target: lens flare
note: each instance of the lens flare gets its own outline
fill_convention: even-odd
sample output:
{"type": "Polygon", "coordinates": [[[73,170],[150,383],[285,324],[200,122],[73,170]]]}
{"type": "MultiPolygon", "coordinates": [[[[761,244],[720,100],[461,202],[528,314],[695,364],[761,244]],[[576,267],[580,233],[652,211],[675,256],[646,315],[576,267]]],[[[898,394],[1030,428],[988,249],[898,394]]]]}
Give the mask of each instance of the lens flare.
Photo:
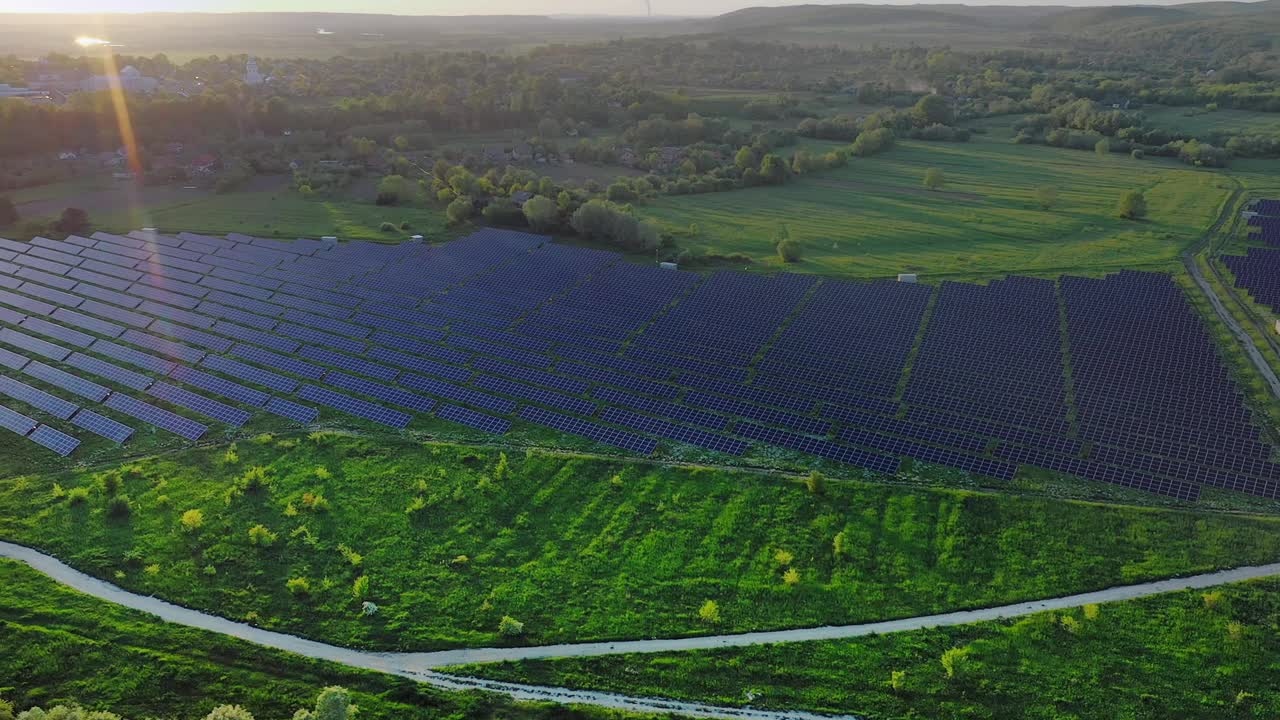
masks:
{"type": "Polygon", "coordinates": [[[75,43],[82,47],[89,48],[109,45],[111,41],[99,38],[82,36],[75,39],[75,43]]]}

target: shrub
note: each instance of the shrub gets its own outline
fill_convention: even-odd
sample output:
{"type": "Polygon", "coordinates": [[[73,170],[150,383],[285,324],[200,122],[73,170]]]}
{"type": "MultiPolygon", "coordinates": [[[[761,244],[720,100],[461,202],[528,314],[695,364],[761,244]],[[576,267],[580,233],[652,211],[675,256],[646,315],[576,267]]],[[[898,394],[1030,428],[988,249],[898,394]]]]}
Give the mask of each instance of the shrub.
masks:
{"type": "Polygon", "coordinates": [[[316,478],[322,480],[327,480],[332,477],[332,473],[326,467],[318,466],[314,469],[313,473],[316,478]]]}
{"type": "Polygon", "coordinates": [[[1058,192],[1056,188],[1052,186],[1042,186],[1036,189],[1036,200],[1042,209],[1047,210],[1051,208],[1056,204],[1058,196],[1058,192]]]}
{"type": "Polygon", "coordinates": [[[361,603],[361,614],[364,616],[372,616],[378,614],[379,608],[375,603],[367,601],[361,603]]]}
{"type": "Polygon", "coordinates": [[[329,504],[326,498],[320,493],[304,492],[301,498],[303,508],[316,513],[326,512],[329,508],[329,504]]]}
{"type": "Polygon", "coordinates": [[[362,564],[363,556],[345,544],[338,544],[338,551],[347,562],[354,567],[358,567],[362,564]]]}
{"type": "Polygon", "coordinates": [[[250,712],[238,705],[222,705],[216,707],[205,716],[204,720],[254,720],[253,716],[250,712]]]}
{"type": "Polygon", "coordinates": [[[1086,620],[1096,620],[1100,614],[1100,607],[1096,604],[1087,604],[1083,606],[1083,614],[1086,620]]]}
{"type": "Polygon", "coordinates": [[[517,637],[524,634],[524,624],[521,622],[509,616],[503,616],[500,621],[498,629],[499,634],[505,637],[517,637]]]}
{"type": "Polygon", "coordinates": [[[925,188],[936,191],[941,189],[945,184],[945,177],[943,172],[937,168],[928,168],[925,173],[923,179],[923,184],[925,188]]]}
{"type": "Polygon", "coordinates": [[[783,566],[790,565],[794,559],[794,554],[783,549],[779,549],[774,553],[774,558],[778,565],[783,566]]]}
{"type": "Polygon", "coordinates": [[[71,234],[79,234],[87,230],[90,224],[88,213],[85,210],[77,208],[66,208],[63,212],[59,220],[55,225],[55,229],[60,232],[71,234]]]}
{"type": "Polygon", "coordinates": [[[1130,154],[1132,159],[1141,160],[1145,158],[1145,152],[1140,148],[1134,148],[1130,154]]]}
{"type": "Polygon", "coordinates": [[[1136,220],[1140,219],[1146,216],[1147,212],[1147,206],[1145,197],[1141,191],[1129,191],[1120,197],[1117,207],[1117,212],[1118,216],[1125,219],[1136,220]]]}
{"type": "Polygon", "coordinates": [[[535,231],[544,232],[553,228],[559,223],[559,208],[554,200],[538,195],[525,202],[522,211],[530,227],[535,231]]]}
{"type": "Polygon", "coordinates": [[[786,239],[777,244],[776,251],[779,259],[786,263],[793,263],[798,262],[802,259],[803,251],[802,247],[798,241],[791,239],[786,239]]]}
{"type": "Polygon", "coordinates": [[[5,227],[15,224],[19,219],[19,214],[14,204],[10,198],[6,196],[0,196],[0,227],[5,227]]]}
{"type": "Polygon", "coordinates": [[[109,472],[98,476],[98,484],[104,495],[109,496],[115,495],[119,490],[121,486],[121,481],[119,476],[112,472],[109,472]]]}
{"type": "Polygon", "coordinates": [[[465,197],[458,197],[448,204],[446,211],[446,216],[449,223],[454,225],[463,223],[473,215],[474,207],[471,200],[465,197]]]}
{"type": "Polygon", "coordinates": [[[948,678],[954,678],[962,674],[966,664],[969,651],[968,647],[958,647],[949,649],[942,654],[940,661],[948,678]]]}
{"type": "Polygon", "coordinates": [[[425,510],[428,504],[423,496],[415,496],[406,507],[405,512],[408,515],[412,516],[425,510]]]}
{"type": "Polygon", "coordinates": [[[801,578],[799,572],[794,568],[790,568],[783,574],[783,580],[784,584],[790,587],[798,584],[801,578]]]}
{"type": "Polygon", "coordinates": [[[381,232],[393,232],[396,230],[396,226],[391,222],[385,221],[381,223],[380,228],[379,228],[381,232]]]}
{"type": "Polygon", "coordinates": [[[353,581],[352,592],[353,596],[356,600],[361,601],[367,597],[369,589],[369,578],[365,575],[361,575],[353,581]]]}
{"type": "Polygon", "coordinates": [[[278,536],[261,523],[250,528],[248,531],[249,540],[252,545],[262,547],[269,547],[274,544],[278,536]]]}
{"type": "Polygon", "coordinates": [[[183,513],[180,519],[181,526],[185,533],[193,533],[200,529],[204,523],[204,513],[199,509],[189,509],[183,513]]]}
{"type": "Polygon", "coordinates": [[[296,596],[306,596],[310,594],[311,589],[309,581],[306,577],[298,577],[289,579],[286,583],[286,587],[289,592],[296,596]]]}
{"type": "Polygon", "coordinates": [[[840,531],[833,537],[833,554],[838,558],[842,558],[848,556],[848,545],[847,536],[844,531],[840,531]]]}
{"type": "Polygon", "coordinates": [[[235,464],[239,462],[239,456],[238,456],[236,444],[232,443],[223,454],[222,461],[226,464],[235,464]]]}
{"type": "Polygon", "coordinates": [[[88,500],[90,494],[88,487],[79,487],[69,490],[66,497],[69,505],[84,505],[88,500]]]}
{"type": "Polygon", "coordinates": [[[494,481],[501,482],[507,479],[510,473],[508,457],[504,452],[500,452],[498,461],[493,472],[494,481]]]}
{"type": "Polygon", "coordinates": [[[107,504],[107,512],[109,516],[120,519],[128,517],[131,513],[131,507],[129,497],[123,494],[111,497],[107,504]]]}
{"type": "Polygon", "coordinates": [[[1094,147],[1096,154],[1101,157],[1104,157],[1111,152],[1111,142],[1106,138],[1098,140],[1094,147]]]}
{"type": "Polygon", "coordinates": [[[896,693],[901,693],[905,688],[905,679],[906,675],[905,671],[897,670],[891,672],[891,677],[889,683],[892,690],[896,693]]]}
{"type": "Polygon", "coordinates": [[[807,490],[814,495],[821,495],[825,492],[826,482],[825,476],[821,473],[815,470],[810,473],[806,478],[805,483],[807,490]]]}
{"type": "Polygon", "coordinates": [[[702,605],[698,613],[699,619],[708,624],[718,624],[721,619],[720,611],[717,603],[713,600],[708,599],[702,605]]]}
{"type": "Polygon", "coordinates": [[[1079,623],[1076,618],[1070,615],[1063,615],[1060,619],[1060,623],[1063,628],[1073,635],[1078,633],[1080,628],[1079,623]]]}
{"type": "Polygon", "coordinates": [[[1202,600],[1205,608],[1212,611],[1218,610],[1222,607],[1224,599],[1224,595],[1220,590],[1202,594],[1202,600]]]}

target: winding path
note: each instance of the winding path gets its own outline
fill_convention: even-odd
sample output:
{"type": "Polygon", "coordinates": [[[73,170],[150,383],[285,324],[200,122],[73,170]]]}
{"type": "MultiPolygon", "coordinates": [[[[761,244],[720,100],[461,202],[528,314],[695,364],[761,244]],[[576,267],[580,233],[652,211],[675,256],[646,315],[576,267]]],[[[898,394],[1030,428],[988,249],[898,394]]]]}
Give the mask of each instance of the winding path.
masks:
{"type": "Polygon", "coordinates": [[[131,592],[81,572],[53,557],[27,547],[0,541],[0,557],[20,561],[55,581],[89,596],[156,616],[165,621],[212,632],[312,658],[406,677],[446,690],[481,690],[502,694],[517,700],[589,705],[645,713],[674,713],[694,717],[752,720],[830,720],[833,716],[797,711],[775,711],[725,707],[658,698],[648,698],[542,686],[498,682],[439,673],[434,669],[452,665],[533,659],[679,651],[846,638],[1017,617],[1050,610],[1071,608],[1086,604],[1128,600],[1170,592],[1280,575],[1280,563],[1245,567],[1004,606],[871,623],[740,634],[668,639],[568,644],[533,647],[463,649],[420,653],[371,652],[344,648],[258,628],[131,592]]]}

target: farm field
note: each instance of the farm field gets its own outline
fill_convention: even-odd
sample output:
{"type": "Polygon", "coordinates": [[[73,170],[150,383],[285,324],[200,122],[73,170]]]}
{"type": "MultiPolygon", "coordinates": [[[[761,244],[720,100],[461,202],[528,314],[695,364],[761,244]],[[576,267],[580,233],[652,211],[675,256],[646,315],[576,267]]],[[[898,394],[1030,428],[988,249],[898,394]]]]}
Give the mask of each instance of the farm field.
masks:
{"type": "MultiPolygon", "coordinates": [[[[436,692],[405,679],[333,665],[188,628],[160,623],[154,617],[81,595],[14,561],[0,561],[0,661],[3,699],[19,708],[74,703],[91,710],[109,710],[126,718],[165,717],[199,718],[222,703],[240,705],[259,718],[290,718],[299,709],[312,707],[321,688],[337,685],[348,689],[362,717],[385,720],[449,717],[468,720],[508,719],[537,720],[566,717],[562,709],[510,703],[497,697],[436,692]]],[[[573,710],[574,719],[617,716],[587,708],[573,710]]]]}
{"type": "Polygon", "coordinates": [[[1120,269],[1174,269],[1180,253],[1211,224],[1231,190],[1224,176],[1161,160],[1136,161],[1118,154],[1100,158],[1093,153],[1012,144],[995,133],[958,144],[905,141],[880,156],[853,159],[847,168],[801,177],[783,186],[704,195],[661,198],[638,211],[678,235],[681,247],[722,255],[745,253],[753,259],[752,269],[771,272],[782,268],[771,242],[781,226],[804,247],[803,261],[787,266],[787,270],[862,277],[883,277],[914,271],[926,278],[955,278],[1009,274],[1056,275],[1067,271],[1088,274],[1120,269]],[[1114,207],[1119,194],[1132,189],[1145,191],[1150,207],[1150,221],[1135,223],[1115,218],[1114,207]],[[942,191],[930,192],[921,187],[921,178],[929,167],[941,168],[948,182],[942,191]],[[1058,189],[1058,205],[1046,211],[1036,203],[1035,192],[1042,185],[1058,189]],[[689,225],[698,225],[697,237],[689,237],[689,225]]]}
{"type": "Polygon", "coordinates": [[[892,634],[858,640],[811,642],[755,648],[474,666],[454,670],[498,679],[560,684],[619,692],[708,699],[727,705],[856,714],[873,718],[981,717],[994,719],[1093,717],[1221,719],[1271,717],[1280,711],[1280,695],[1273,680],[1280,638],[1273,629],[1280,614],[1280,581],[1272,579],[1032,616],[1016,622],[990,623],[892,634]]]}
{"type": "Polygon", "coordinates": [[[1207,138],[1216,134],[1248,134],[1271,135],[1280,134],[1280,118],[1274,113],[1229,109],[1208,110],[1203,107],[1175,107],[1151,105],[1142,107],[1141,111],[1151,126],[1207,138]]]}
{"type": "Polygon", "coordinates": [[[664,466],[642,462],[436,444],[423,445],[320,433],[311,438],[277,437],[137,459],[118,467],[10,478],[0,488],[0,537],[32,546],[124,587],[255,624],[354,647],[417,650],[503,642],[496,631],[503,615],[525,623],[521,643],[686,635],[859,622],[1016,601],[1280,559],[1280,531],[1274,518],[1084,503],[990,493],[908,488],[829,480],[817,495],[800,479],[710,468],[664,466]],[[721,621],[711,626],[698,616],[707,599],[719,604],[721,621]],[[367,599],[381,607],[376,617],[360,617],[360,603],[367,599]]]}

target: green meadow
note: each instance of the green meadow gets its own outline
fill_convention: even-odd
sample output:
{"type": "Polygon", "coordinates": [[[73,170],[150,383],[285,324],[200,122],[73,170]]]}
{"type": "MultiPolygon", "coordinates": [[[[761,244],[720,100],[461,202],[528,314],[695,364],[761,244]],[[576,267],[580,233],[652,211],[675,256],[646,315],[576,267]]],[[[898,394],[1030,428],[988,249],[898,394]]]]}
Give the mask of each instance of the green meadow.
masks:
{"type": "Polygon", "coordinates": [[[1271,135],[1280,134],[1280,120],[1275,113],[1229,109],[1208,110],[1204,107],[1177,107],[1150,105],[1140,110],[1151,126],[1202,137],[1218,134],[1248,134],[1271,135]]]}
{"type": "MultiPolygon", "coordinates": [[[[1094,274],[1122,269],[1174,269],[1180,253],[1210,226],[1230,192],[1230,181],[1221,175],[1162,160],[1135,160],[1119,153],[1101,157],[1093,153],[1009,143],[1001,132],[963,143],[904,142],[880,156],[853,159],[846,168],[799,177],[781,187],[761,187],[734,192],[661,198],[639,208],[640,215],[656,221],[678,237],[680,245],[700,253],[724,255],[743,253],[753,258],[752,269],[782,270],[772,242],[782,228],[803,245],[804,259],[786,270],[875,278],[916,271],[926,278],[988,276],[1011,273],[1053,275],[1068,272],[1094,274]],[[1148,220],[1136,223],[1115,217],[1118,196],[1131,189],[1145,192],[1150,210],[1148,220]],[[940,191],[925,191],[921,182],[927,168],[942,169],[947,183],[940,191]],[[1036,201],[1038,187],[1054,187],[1058,201],[1047,210],[1036,201]]],[[[812,147],[840,147],[835,143],[810,143],[812,147]]]]}
{"type": "Polygon", "coordinates": [[[320,433],[306,439],[272,437],[136,460],[113,468],[13,477],[0,484],[0,537],[39,548],[87,572],[134,590],[255,624],[354,647],[411,650],[502,643],[541,643],[733,632],[879,620],[1037,598],[1280,558],[1280,521],[1267,517],[1144,508],[943,489],[913,489],[832,479],[810,489],[803,479],[704,467],[670,466],[531,451],[524,453],[442,444],[423,445],[320,433]],[[522,637],[503,637],[497,630],[504,615],[525,623],[522,637]],[[707,599],[719,604],[720,621],[710,624],[698,614],[707,599]],[[361,615],[364,600],[378,604],[376,616],[361,615]]]}

